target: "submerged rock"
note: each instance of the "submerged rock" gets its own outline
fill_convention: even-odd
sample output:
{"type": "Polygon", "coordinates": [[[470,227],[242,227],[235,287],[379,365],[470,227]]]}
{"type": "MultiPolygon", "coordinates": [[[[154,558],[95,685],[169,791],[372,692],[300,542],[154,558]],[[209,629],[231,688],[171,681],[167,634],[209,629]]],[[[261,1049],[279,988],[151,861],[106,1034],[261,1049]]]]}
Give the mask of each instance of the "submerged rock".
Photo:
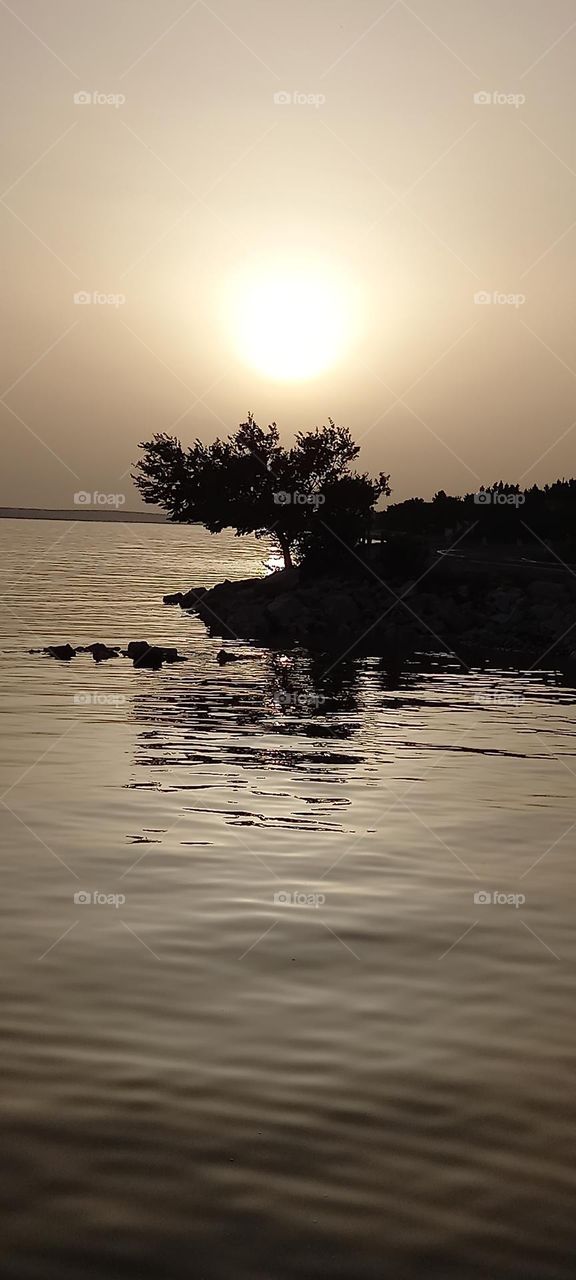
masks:
{"type": "Polygon", "coordinates": [[[76,654],[76,650],[68,644],[63,645],[50,645],[43,651],[50,656],[62,661],[70,661],[76,654]]]}
{"type": "Polygon", "coordinates": [[[235,662],[239,660],[238,655],[233,653],[229,653],[222,648],[217,655],[217,660],[220,666],[225,664],[235,662]]]}
{"type": "Polygon", "coordinates": [[[96,642],[89,645],[78,647],[77,653],[84,652],[91,653],[94,659],[94,661],[98,663],[105,660],[119,656],[119,650],[100,642],[96,642]]]}
{"type": "Polygon", "coordinates": [[[217,655],[217,660],[220,665],[225,665],[229,663],[234,663],[240,661],[248,661],[252,659],[254,655],[251,653],[238,654],[221,649],[217,655]]]}
{"type": "Polygon", "coordinates": [[[146,641],[133,641],[128,644],[126,655],[133,660],[135,666],[157,669],[161,666],[163,662],[171,663],[184,662],[188,660],[184,655],[180,655],[175,647],[151,645],[146,641]]]}
{"type": "Polygon", "coordinates": [[[193,608],[206,593],[207,589],[202,586],[197,588],[191,588],[186,592],[177,592],[168,594],[163,597],[163,603],[167,605],[178,605],[184,609],[193,608]]]}
{"type": "Polygon", "coordinates": [[[146,646],[146,648],[133,656],[133,663],[135,667],[141,667],[153,669],[158,669],[162,666],[163,660],[163,651],[159,648],[155,646],[146,646]]]}
{"type": "Polygon", "coordinates": [[[126,650],[126,656],[134,660],[141,657],[152,647],[146,639],[141,641],[130,641],[126,650]]]}
{"type": "Polygon", "coordinates": [[[187,657],[179,653],[176,647],[163,646],[150,644],[147,640],[130,642],[125,650],[113,647],[97,641],[74,649],[70,644],[52,645],[39,649],[29,650],[31,654],[42,653],[61,661],[69,661],[78,654],[91,654],[96,663],[120,656],[131,658],[135,666],[157,669],[165,662],[171,664],[189,661],[187,657]]]}
{"type": "Polygon", "coordinates": [[[185,656],[178,653],[177,648],[158,646],[160,648],[163,655],[163,660],[168,663],[186,662],[188,660],[185,656]]]}

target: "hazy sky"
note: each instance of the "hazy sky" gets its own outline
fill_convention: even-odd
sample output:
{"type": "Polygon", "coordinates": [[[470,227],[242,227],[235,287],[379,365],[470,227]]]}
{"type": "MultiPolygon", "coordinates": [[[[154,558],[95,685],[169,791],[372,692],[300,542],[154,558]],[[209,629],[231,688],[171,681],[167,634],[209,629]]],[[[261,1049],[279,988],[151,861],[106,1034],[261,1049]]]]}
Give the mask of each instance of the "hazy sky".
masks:
{"type": "Polygon", "coordinates": [[[18,0],[0,1],[4,133],[0,216],[4,241],[1,504],[70,507],[75,490],[127,493],[127,506],[141,505],[126,474],[141,439],[159,430],[207,440],[236,426],[251,409],[261,424],[275,419],[285,435],[335,418],[361,440],[363,466],[391,472],[394,497],[471,489],[501,477],[532,483],[576,472],[576,320],[573,264],[576,241],[576,10],[569,0],[267,0],[18,0]],[[295,270],[344,282],[354,295],[355,319],[335,366],[305,381],[278,380],[248,367],[239,351],[230,291],[233,282],[295,270]],[[94,300],[93,293],[124,296],[120,305],[94,300]],[[90,304],[74,303],[74,293],[90,293],[90,304]]]}

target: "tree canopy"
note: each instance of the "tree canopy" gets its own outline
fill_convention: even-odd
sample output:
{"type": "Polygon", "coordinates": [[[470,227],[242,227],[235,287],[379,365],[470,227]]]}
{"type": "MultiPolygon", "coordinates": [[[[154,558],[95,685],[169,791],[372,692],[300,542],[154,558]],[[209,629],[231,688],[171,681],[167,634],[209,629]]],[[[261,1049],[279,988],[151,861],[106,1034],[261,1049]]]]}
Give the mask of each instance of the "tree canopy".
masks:
{"type": "Polygon", "coordinates": [[[491,542],[502,542],[531,539],[576,540],[576,479],[559,479],[555,483],[523,489],[516,483],[498,481],[461,496],[452,496],[440,489],[430,503],[416,497],[389,506],[379,519],[384,536],[400,531],[414,534],[437,536],[447,529],[458,531],[474,526],[475,536],[491,542]]]}
{"type": "Polygon", "coordinates": [[[390,494],[389,477],[381,473],[374,479],[350,469],[359,452],[348,430],[329,420],[328,425],[297,434],[290,448],[281,444],[276,422],[262,429],[250,413],[235,433],[206,445],[198,440],[185,449],[177,438],[161,433],[138,446],[144,451],[133,478],[145,502],[160,505],[174,523],[200,522],[213,533],[232,527],[238,535],[273,536],[279,543],[287,568],[292,564],[292,552],[304,549],[315,539],[324,540],[328,535],[352,545],[367,531],[378,497],[390,494]]]}

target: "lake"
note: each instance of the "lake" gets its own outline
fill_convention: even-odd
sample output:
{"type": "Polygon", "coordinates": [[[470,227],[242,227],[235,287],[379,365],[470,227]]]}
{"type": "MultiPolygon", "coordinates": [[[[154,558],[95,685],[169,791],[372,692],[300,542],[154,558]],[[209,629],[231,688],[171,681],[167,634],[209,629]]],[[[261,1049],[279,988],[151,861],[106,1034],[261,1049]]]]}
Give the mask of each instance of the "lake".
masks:
{"type": "Polygon", "coordinates": [[[423,657],[394,679],[376,657],[354,662],[228,644],[248,660],[220,667],[215,659],[222,643],[197,618],[162,605],[163,593],[264,572],[267,544],[187,528],[0,520],[2,585],[0,677],[5,727],[0,756],[3,844],[0,878],[3,1203],[5,1280],[230,1280],[417,1280],[571,1280],[575,1246],[575,871],[576,693],[542,671],[463,673],[456,661],[423,657]],[[88,654],[64,664],[28,650],[52,643],[127,642],[133,638],[175,645],[190,661],[156,671],[135,669],[125,658],[96,665],[88,654]]]}

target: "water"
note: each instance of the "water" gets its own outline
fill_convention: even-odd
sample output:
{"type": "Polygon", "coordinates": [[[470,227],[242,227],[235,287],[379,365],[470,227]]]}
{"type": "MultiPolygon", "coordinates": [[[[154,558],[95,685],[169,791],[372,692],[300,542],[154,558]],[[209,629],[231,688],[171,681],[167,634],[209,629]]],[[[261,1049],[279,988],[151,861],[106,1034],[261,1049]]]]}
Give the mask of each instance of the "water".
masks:
{"type": "Polygon", "coordinates": [[[290,1280],[294,1278],[490,1280],[572,1277],[574,1245],[575,1032],[574,823],[576,752],[574,692],[539,673],[465,675],[452,664],[429,660],[394,682],[375,659],[328,669],[332,662],[233,645],[250,660],[220,668],[215,659],[221,644],[197,619],[160,604],[164,592],[263,571],[264,544],[176,528],[2,521],[0,527],[3,602],[0,677],[5,727],[0,764],[4,850],[0,872],[2,935],[1,994],[4,1276],[11,1280],[181,1280],[290,1280]],[[143,639],[178,645],[190,662],[156,672],[135,669],[123,659],[96,666],[87,655],[66,665],[26,651],[51,642],[143,639]],[[474,902],[475,893],[512,900],[474,902]]]}

